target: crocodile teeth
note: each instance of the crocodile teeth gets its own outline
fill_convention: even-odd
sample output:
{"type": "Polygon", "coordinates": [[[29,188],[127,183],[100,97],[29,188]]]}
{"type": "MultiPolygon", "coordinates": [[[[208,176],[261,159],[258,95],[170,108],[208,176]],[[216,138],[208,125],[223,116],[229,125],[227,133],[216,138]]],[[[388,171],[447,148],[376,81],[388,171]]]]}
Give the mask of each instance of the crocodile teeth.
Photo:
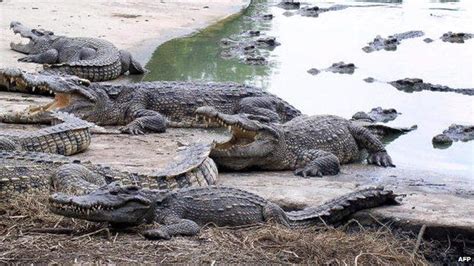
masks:
{"type": "Polygon", "coordinates": [[[32,88],[32,92],[33,92],[37,89],[36,88],[34,85],[32,88]]]}

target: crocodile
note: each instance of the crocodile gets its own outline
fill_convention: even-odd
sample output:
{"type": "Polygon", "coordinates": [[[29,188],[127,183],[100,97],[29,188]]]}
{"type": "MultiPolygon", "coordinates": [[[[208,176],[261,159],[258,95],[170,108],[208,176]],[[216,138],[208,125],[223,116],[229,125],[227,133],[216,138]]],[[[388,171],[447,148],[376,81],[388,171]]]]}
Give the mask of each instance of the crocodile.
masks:
{"type": "Polygon", "coordinates": [[[355,64],[351,63],[345,63],[342,61],[340,62],[334,63],[329,67],[325,69],[320,70],[316,68],[312,68],[307,71],[308,73],[312,75],[316,75],[322,72],[322,71],[326,71],[335,73],[344,74],[353,74],[356,68],[355,64]]]}
{"type": "Polygon", "coordinates": [[[202,225],[213,224],[219,226],[239,226],[252,225],[272,221],[291,228],[303,228],[340,223],[351,214],[363,209],[397,203],[396,196],[393,192],[382,187],[366,188],[334,199],[316,207],[311,207],[298,211],[285,212],[281,207],[255,194],[237,188],[216,186],[180,189],[175,191],[163,190],[150,190],[135,186],[122,186],[112,183],[86,195],[73,196],[62,193],[54,193],[49,199],[49,208],[53,213],[67,217],[82,219],[95,222],[108,222],[113,226],[134,226],[146,223],[160,223],[160,227],[146,230],[142,234],[149,239],[169,239],[173,236],[180,235],[197,235],[202,225]]]}
{"type": "Polygon", "coordinates": [[[0,69],[0,90],[6,90],[32,93],[41,92],[55,95],[54,101],[46,105],[30,109],[28,115],[24,116],[5,114],[0,117],[0,121],[16,123],[28,122],[18,117],[34,117],[38,119],[25,119],[31,122],[42,122],[47,121],[42,114],[46,111],[58,110],[74,114],[82,119],[92,122],[98,125],[123,125],[121,132],[132,134],[141,134],[147,132],[164,132],[167,127],[201,127],[207,124],[195,119],[194,110],[202,106],[213,106],[221,112],[230,114],[243,113],[251,118],[279,122],[286,122],[297,116],[301,115],[301,112],[280,98],[256,87],[231,83],[177,82],[147,82],[128,84],[118,84],[88,83],[81,79],[73,76],[64,76],[27,73],[18,69],[0,69]]]}
{"type": "Polygon", "coordinates": [[[343,118],[331,115],[299,116],[284,124],[265,123],[250,119],[241,115],[230,115],[221,113],[212,107],[201,107],[196,110],[196,114],[203,117],[209,121],[214,121],[229,129],[232,135],[229,141],[215,144],[210,155],[219,166],[232,170],[252,169],[253,168],[269,170],[294,170],[296,175],[309,176],[335,175],[339,173],[341,164],[352,162],[360,159],[360,149],[366,149],[369,154],[367,163],[385,167],[394,167],[392,160],[386,151],[381,141],[367,129],[343,118]]]}
{"type": "Polygon", "coordinates": [[[218,173],[215,163],[208,156],[211,148],[209,144],[201,144],[197,143],[180,149],[175,159],[163,169],[158,170],[145,174],[115,169],[105,165],[95,164],[88,161],[83,162],[61,155],[37,152],[21,151],[0,151],[0,199],[9,198],[16,194],[34,190],[50,190],[67,191],[74,194],[81,194],[93,191],[106,184],[119,182],[124,185],[136,185],[152,189],[174,189],[192,186],[206,186],[216,184],[218,173]]]}
{"type": "Polygon", "coordinates": [[[39,29],[31,29],[18,22],[14,21],[9,25],[15,34],[20,34],[21,37],[30,39],[27,44],[15,43],[10,44],[11,49],[28,55],[19,59],[22,62],[31,62],[44,64],[46,72],[61,72],[71,74],[94,81],[104,81],[114,79],[127,72],[131,74],[141,74],[145,73],[145,69],[133,58],[129,52],[123,50],[119,50],[111,43],[105,40],[94,38],[59,36],[50,31],[39,29]]]}
{"type": "Polygon", "coordinates": [[[391,35],[386,38],[381,37],[380,35],[376,36],[373,41],[368,43],[369,44],[361,49],[365,52],[369,53],[380,50],[393,51],[397,50],[397,46],[401,43],[402,40],[424,36],[424,32],[420,31],[409,31],[407,32],[399,33],[391,35]]]}
{"type": "Polygon", "coordinates": [[[393,108],[384,109],[381,107],[375,107],[377,108],[372,108],[370,112],[367,113],[362,111],[356,113],[352,116],[352,120],[360,120],[370,122],[379,122],[386,123],[390,121],[392,121],[396,119],[400,113],[396,110],[393,108]]]}
{"type": "Polygon", "coordinates": [[[86,150],[89,146],[91,141],[90,128],[95,126],[95,125],[80,119],[71,114],[60,112],[52,112],[52,116],[55,120],[63,122],[62,123],[34,131],[19,132],[15,131],[7,131],[9,132],[0,131],[0,150],[18,150],[44,152],[65,155],[72,155],[86,150]]]}

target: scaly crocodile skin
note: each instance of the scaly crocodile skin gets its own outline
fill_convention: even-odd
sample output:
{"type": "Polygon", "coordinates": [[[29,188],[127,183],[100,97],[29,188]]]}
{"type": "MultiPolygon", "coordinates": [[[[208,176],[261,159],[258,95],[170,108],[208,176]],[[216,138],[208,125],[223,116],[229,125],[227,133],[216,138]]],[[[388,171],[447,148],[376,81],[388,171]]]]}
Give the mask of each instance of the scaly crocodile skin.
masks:
{"type": "Polygon", "coordinates": [[[316,207],[312,207],[299,211],[285,212],[277,205],[249,192],[235,188],[214,186],[199,188],[188,188],[175,191],[159,190],[149,190],[133,186],[120,186],[110,185],[85,195],[77,196],[71,196],[61,193],[56,193],[50,197],[50,209],[55,213],[64,216],[98,222],[108,222],[112,224],[133,225],[156,222],[163,225],[158,228],[145,231],[144,236],[150,239],[167,239],[175,235],[194,235],[198,233],[201,226],[208,224],[214,224],[218,226],[236,226],[249,225],[271,221],[294,228],[308,227],[318,225],[339,223],[351,214],[360,210],[395,203],[395,196],[392,191],[385,190],[381,187],[363,189],[340,197],[316,207]]]}

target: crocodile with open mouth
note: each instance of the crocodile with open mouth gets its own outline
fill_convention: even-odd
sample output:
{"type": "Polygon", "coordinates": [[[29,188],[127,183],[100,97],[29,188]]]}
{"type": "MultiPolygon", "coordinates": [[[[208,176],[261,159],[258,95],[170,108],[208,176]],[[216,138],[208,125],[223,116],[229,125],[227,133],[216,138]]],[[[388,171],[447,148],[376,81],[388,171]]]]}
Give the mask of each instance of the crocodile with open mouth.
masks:
{"type": "Polygon", "coordinates": [[[396,204],[396,196],[392,191],[379,187],[362,189],[342,196],[315,207],[311,207],[298,211],[285,212],[281,207],[255,194],[235,188],[215,186],[195,188],[185,188],[174,191],[145,189],[137,186],[122,186],[112,183],[93,192],[83,195],[73,196],[62,193],[55,193],[49,199],[49,208],[53,213],[67,217],[82,219],[95,222],[108,222],[113,226],[133,226],[148,223],[158,223],[163,225],[157,228],[147,230],[142,234],[149,239],[169,239],[173,236],[180,235],[195,235],[199,233],[200,227],[210,223],[219,226],[239,226],[250,225],[272,221],[293,228],[305,228],[319,225],[336,224],[341,222],[351,214],[360,210],[390,204],[396,204]]]}
{"type": "Polygon", "coordinates": [[[212,107],[201,107],[196,110],[196,114],[203,117],[208,121],[217,123],[229,129],[232,135],[230,141],[215,144],[210,155],[218,165],[231,170],[238,170],[255,168],[269,170],[294,170],[296,175],[310,176],[337,175],[340,170],[340,164],[349,163],[360,159],[360,149],[366,149],[369,154],[367,161],[371,164],[386,167],[394,167],[391,157],[387,153],[381,141],[367,129],[348,120],[333,115],[299,116],[284,124],[268,123],[259,122],[238,114],[230,115],[221,113],[212,107]]]}
{"type": "Polygon", "coordinates": [[[0,199],[11,198],[14,194],[21,193],[31,190],[49,190],[62,191],[75,194],[81,194],[93,191],[106,184],[113,182],[125,185],[134,185],[154,189],[174,189],[193,186],[206,186],[216,184],[218,173],[215,163],[208,156],[211,148],[209,144],[197,144],[185,147],[179,150],[174,160],[164,168],[150,173],[140,173],[124,171],[86,161],[82,162],[68,157],[55,154],[37,152],[0,150],[0,199]]]}
{"type": "Polygon", "coordinates": [[[71,113],[83,119],[99,125],[123,125],[122,132],[133,134],[141,134],[145,132],[164,132],[168,126],[175,127],[202,127],[203,123],[195,119],[194,111],[200,106],[212,106],[221,112],[229,114],[243,113],[252,118],[257,119],[278,122],[286,122],[297,116],[301,115],[301,112],[283,100],[263,90],[251,86],[229,83],[179,82],[148,82],[118,85],[98,83],[90,83],[85,80],[73,76],[61,75],[31,74],[17,69],[0,69],[0,90],[34,93],[55,94],[55,100],[47,105],[29,109],[28,115],[24,116],[6,114],[0,115],[0,121],[13,123],[32,122],[44,122],[44,111],[58,110],[71,113]],[[21,117],[30,117],[23,122],[21,117]]]}
{"type": "Polygon", "coordinates": [[[115,79],[120,75],[128,72],[131,74],[142,74],[146,70],[135,60],[134,60],[129,52],[123,50],[119,50],[111,43],[105,40],[95,38],[73,37],[59,36],[50,31],[37,29],[31,29],[15,21],[10,23],[10,27],[15,34],[19,34],[24,38],[29,38],[28,44],[14,43],[10,44],[11,49],[28,55],[18,60],[24,62],[31,62],[43,64],[47,64],[46,72],[60,72],[78,76],[93,81],[103,81],[115,79]]]}

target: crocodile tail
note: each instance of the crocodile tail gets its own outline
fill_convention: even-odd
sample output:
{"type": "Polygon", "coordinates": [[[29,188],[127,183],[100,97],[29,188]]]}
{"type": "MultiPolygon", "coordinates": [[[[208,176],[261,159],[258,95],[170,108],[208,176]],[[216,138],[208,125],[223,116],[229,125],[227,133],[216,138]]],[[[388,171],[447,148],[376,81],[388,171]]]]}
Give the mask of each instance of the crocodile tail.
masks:
{"type": "MultiPolygon", "coordinates": [[[[170,190],[188,187],[204,187],[216,184],[218,173],[217,167],[214,161],[208,157],[212,146],[209,144],[196,143],[185,147],[179,150],[172,163],[167,165],[165,169],[155,171],[149,174],[132,174],[129,178],[133,184],[153,189],[166,189],[170,190]]],[[[121,180],[123,181],[130,182],[127,180],[121,180]]]]}
{"type": "Polygon", "coordinates": [[[69,75],[73,75],[95,82],[106,81],[111,80],[117,78],[121,74],[121,70],[122,66],[121,62],[118,58],[117,60],[109,64],[101,65],[81,65],[77,63],[62,63],[50,65],[43,65],[44,70],[39,73],[46,74],[58,74],[64,73],[69,75]]]}
{"type": "Polygon", "coordinates": [[[53,118],[53,126],[45,128],[32,132],[23,133],[17,137],[20,139],[22,148],[28,151],[45,152],[66,155],[72,155],[86,150],[90,144],[91,138],[89,128],[94,126],[94,124],[80,119],[72,114],[61,112],[52,112],[51,114],[53,118]]]}
{"type": "Polygon", "coordinates": [[[335,224],[340,222],[347,218],[350,215],[360,210],[386,205],[399,204],[396,200],[397,195],[390,190],[385,190],[380,186],[378,187],[371,187],[347,194],[335,199],[329,201],[319,206],[307,208],[303,210],[290,212],[287,213],[291,226],[299,228],[325,224],[335,224]]]}

